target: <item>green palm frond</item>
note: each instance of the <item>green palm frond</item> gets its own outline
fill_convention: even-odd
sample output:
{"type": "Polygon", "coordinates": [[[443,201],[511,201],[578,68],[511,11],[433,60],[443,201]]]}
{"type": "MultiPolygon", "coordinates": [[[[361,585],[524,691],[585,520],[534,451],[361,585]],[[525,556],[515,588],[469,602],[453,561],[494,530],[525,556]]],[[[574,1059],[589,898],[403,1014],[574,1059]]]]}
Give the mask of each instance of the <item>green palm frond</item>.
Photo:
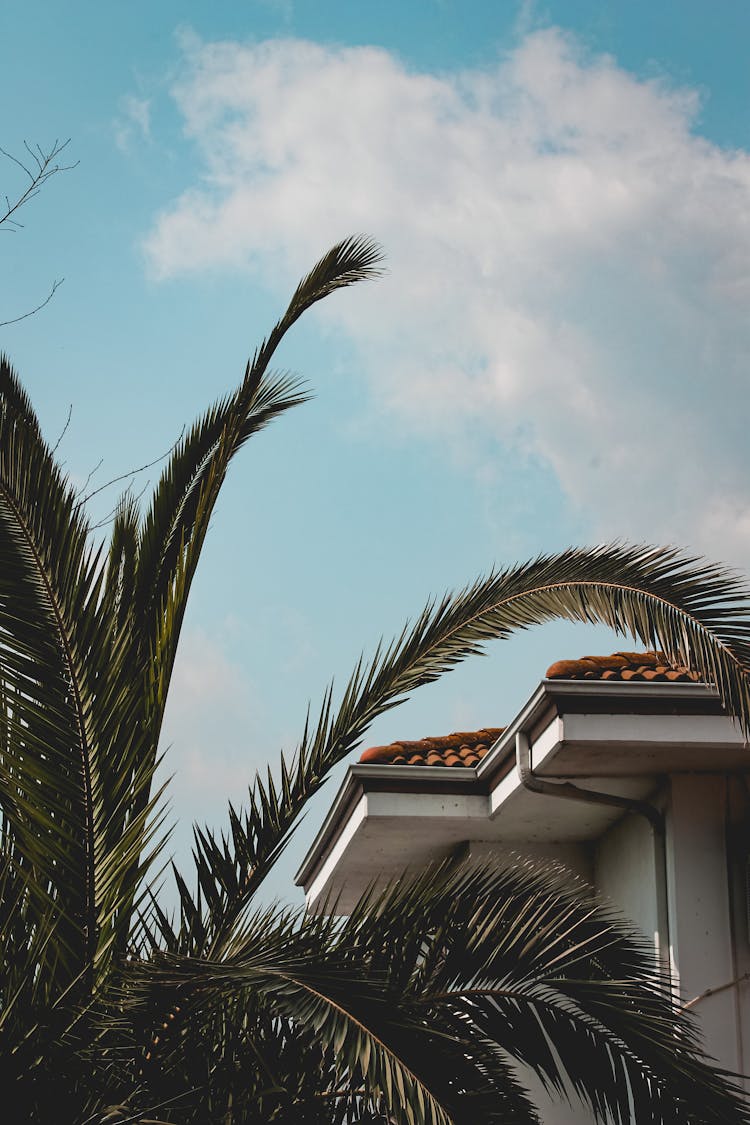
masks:
{"type": "Polygon", "coordinates": [[[285,333],[307,309],[336,290],[377,275],[382,252],[370,239],[350,238],[333,247],[298,286],[285,313],[247,365],[243,381],[233,393],[210,409],[178,445],[162,476],[142,529],[136,599],[138,611],[146,616],[146,629],[157,629],[156,649],[165,651],[164,663],[169,675],[186,599],[207,527],[230,461],[249,438],[284,412],[308,399],[299,382],[288,376],[270,376],[268,366],[285,333]],[[166,613],[169,628],[163,628],[166,613]]]}
{"type": "Polygon", "coordinates": [[[39,422],[30,399],[6,355],[0,352],[0,397],[6,409],[11,409],[21,421],[38,435],[40,434],[39,422]]]}
{"type": "Polygon", "coordinates": [[[403,702],[417,687],[431,682],[469,656],[480,654],[487,642],[556,618],[605,624],[621,635],[633,634],[648,647],[664,651],[668,658],[691,666],[717,688],[726,710],[736,717],[745,733],[750,731],[750,616],[745,585],[729,570],[696,562],[673,549],[616,545],[588,549],[572,549],[491,574],[459,592],[428,604],[415,623],[365,665],[361,660],[345,688],[338,710],[334,712],[331,690],[325,695],[316,726],[306,728],[291,764],[281,755],[278,779],[257,777],[242,817],[230,809],[230,831],[220,839],[208,830],[196,833],[194,849],[201,895],[212,916],[208,927],[215,942],[224,940],[287,842],[305,802],[318,790],[333,766],[359,746],[373,719],[403,702]]]}
{"type": "Polygon", "coordinates": [[[750,1119],[741,1089],[701,1054],[697,1024],[675,1006],[671,987],[649,944],[609,907],[596,900],[591,889],[557,865],[505,857],[501,865],[490,867],[467,864],[433,867],[378,894],[367,894],[340,929],[339,940],[345,947],[370,951],[372,969],[424,1006],[424,1017],[434,1026],[467,1031],[467,1023],[516,1062],[534,1070],[544,1086],[563,1099],[571,1088],[601,1121],[652,1121],[668,1125],[718,1125],[750,1119]]]}
{"type": "Polygon", "coordinates": [[[16,410],[18,398],[7,372],[4,385],[11,393],[8,401],[0,397],[0,551],[4,564],[0,573],[0,630],[5,642],[0,653],[0,677],[4,683],[6,737],[0,771],[3,818],[14,857],[35,869],[34,887],[58,902],[68,923],[60,927],[59,957],[74,958],[71,968],[77,973],[81,961],[92,957],[96,946],[95,867],[95,775],[91,672],[87,657],[101,577],[97,556],[89,550],[85,522],[76,514],[73,491],[65,484],[35,426],[16,410]]]}
{"type": "MultiPolygon", "coordinates": [[[[442,1026],[429,1024],[409,996],[373,966],[370,950],[358,951],[341,941],[339,924],[331,919],[270,911],[261,912],[246,924],[229,954],[221,962],[167,955],[137,967],[125,993],[131,1011],[150,1014],[156,1028],[162,1022],[160,1013],[178,1010],[188,1035],[196,1035],[201,1045],[210,1042],[218,1060],[239,1028],[258,1019],[258,1005],[287,1021],[304,1040],[311,1035],[320,1050],[336,1061],[328,1077],[330,1090],[366,1090],[369,1099],[389,1118],[415,1125],[447,1125],[458,1120],[480,1120],[491,1125],[536,1125],[537,1116],[506,1059],[493,1052],[487,1040],[478,1052],[479,1035],[470,1043],[454,1019],[449,1035],[442,1026]],[[227,1004],[233,1005],[233,1022],[227,1019],[227,1004]],[[222,1035],[215,1032],[219,1015],[223,1026],[222,1035]]],[[[169,1071],[185,1048],[184,1040],[173,1035],[154,1044],[151,1072],[156,1094],[162,1071],[169,1071]]]]}
{"type": "MultiPolygon", "coordinates": [[[[528,1067],[558,1099],[577,1095],[598,1122],[653,1122],[662,1125],[739,1125],[750,1117],[741,1089],[701,1054],[697,1025],[674,1004],[670,986],[647,943],[608,908],[593,898],[592,890],[556,869],[519,860],[496,867],[469,865],[433,867],[380,892],[366,895],[346,921],[265,911],[248,919],[221,960],[165,955],[137,968],[125,994],[133,1010],[156,1014],[177,1009],[187,1028],[221,1057],[242,1028],[256,1019],[258,1004],[284,1016],[300,1033],[313,1032],[318,1046],[333,1052],[338,1068],[327,1076],[334,1089],[363,1087],[386,1116],[408,1123],[480,1121],[500,1125],[536,1121],[535,1111],[514,1075],[514,1066],[528,1067]],[[224,1031],[216,1034],[220,1012],[224,1031]]],[[[170,1071],[185,1043],[175,1035],[154,1045],[153,1074],[157,1094],[162,1070],[170,1071]]]]}
{"type": "Polygon", "coordinates": [[[49,970],[63,989],[67,986],[59,966],[67,965],[68,979],[81,979],[90,988],[97,964],[107,958],[116,935],[130,930],[127,909],[151,856],[147,848],[155,802],[150,796],[153,769],[144,763],[141,703],[146,661],[134,654],[127,629],[112,615],[105,616],[104,572],[100,552],[89,547],[89,530],[75,493],[61,474],[35,423],[27,424],[26,412],[19,412],[13,373],[6,369],[3,384],[10,397],[0,397],[0,628],[4,641],[0,654],[4,735],[0,752],[0,800],[7,857],[29,881],[28,924],[33,925],[32,902],[36,901],[39,918],[47,917],[52,902],[59,918],[46,953],[49,970]]]}

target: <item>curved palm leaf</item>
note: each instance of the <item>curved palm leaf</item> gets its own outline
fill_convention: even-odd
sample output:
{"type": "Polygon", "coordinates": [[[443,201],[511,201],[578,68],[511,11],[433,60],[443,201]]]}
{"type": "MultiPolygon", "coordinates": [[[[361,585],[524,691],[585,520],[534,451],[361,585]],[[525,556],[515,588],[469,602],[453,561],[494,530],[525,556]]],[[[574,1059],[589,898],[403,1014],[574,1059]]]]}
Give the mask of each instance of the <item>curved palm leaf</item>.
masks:
{"type": "Polygon", "coordinates": [[[168,677],[190,586],[209,521],[230,461],[250,437],[290,408],[307,400],[298,381],[286,376],[270,376],[267,368],[286,332],[307,309],[336,290],[377,275],[382,255],[376,244],[366,238],[350,238],[334,246],[299,284],[284,315],[247,365],[244,379],[234,393],[210,409],[178,446],[162,476],[141,533],[135,600],[138,614],[143,615],[147,639],[153,640],[158,655],[164,647],[165,673],[168,677]]]}
{"type": "Polygon", "coordinates": [[[535,1072],[545,1086],[564,1098],[571,1087],[599,1121],[630,1121],[662,1123],[727,1123],[750,1119],[742,1091],[701,1054],[697,1025],[675,1006],[670,985],[647,942],[563,868],[507,857],[499,867],[465,865],[434,868],[363,901],[339,931],[341,943],[371,951],[373,970],[386,976],[424,1007],[424,1017],[437,1027],[466,1029],[468,1023],[506,1054],[535,1072]]]}
{"type": "MultiPolygon", "coordinates": [[[[536,1125],[537,1115],[507,1062],[480,1033],[468,1038],[456,1018],[448,1028],[424,1019],[424,1011],[402,986],[373,964],[372,950],[342,940],[338,923],[330,919],[270,911],[259,912],[245,927],[222,962],[165,955],[136,967],[125,993],[130,1011],[159,1022],[159,1012],[178,1010],[186,1034],[205,1057],[205,1044],[210,1041],[216,1062],[237,1039],[236,1028],[255,1021],[260,1011],[270,1011],[306,1043],[312,1037],[319,1048],[335,1062],[318,1094],[363,1090],[382,1114],[410,1125],[448,1125],[459,1121],[480,1120],[491,1125],[536,1125]],[[227,1003],[233,1006],[234,1022],[227,1021],[227,1003]],[[217,1017],[223,1025],[217,1034],[217,1017]]],[[[151,1037],[149,1097],[160,1096],[162,1076],[183,1064],[185,1039],[151,1037]]]]}
{"type": "Polygon", "coordinates": [[[76,976],[85,960],[92,960],[97,941],[95,892],[96,788],[92,710],[93,689],[87,654],[93,640],[92,627],[100,580],[97,557],[88,549],[86,524],[75,514],[73,493],[66,485],[29,414],[14,372],[4,365],[0,401],[0,585],[0,677],[3,681],[6,735],[0,767],[2,811],[10,857],[32,877],[30,893],[56,901],[64,916],[54,950],[76,976]]]}
{"type": "MultiPolygon", "coordinates": [[[[514,1075],[511,1062],[531,1069],[548,1089],[564,1099],[572,1089],[600,1122],[635,1120],[663,1125],[737,1125],[750,1119],[742,1090],[701,1056],[696,1025],[674,1005],[669,985],[644,940],[568,875],[519,861],[498,867],[448,866],[433,868],[362,901],[347,921],[263,912],[248,922],[220,961],[167,955],[139,968],[126,993],[134,1011],[180,1010],[190,1032],[221,1056],[236,1027],[255,1020],[260,1002],[334,1053],[337,1069],[326,1077],[331,1088],[364,1086],[380,1111],[410,1125],[478,1121],[500,1125],[536,1121],[536,1114],[514,1075]],[[232,1025],[227,1026],[226,1004],[234,1004],[232,1025]],[[216,1014],[221,1013],[226,1029],[217,1034],[216,1014]]],[[[185,1041],[153,1039],[154,1097],[162,1074],[179,1064],[185,1041]]]]}
{"type": "Polygon", "coordinates": [[[249,793],[248,808],[242,818],[230,808],[230,832],[220,840],[208,830],[195,832],[195,851],[200,893],[210,912],[213,950],[219,949],[291,835],[305,801],[318,790],[334,765],[359,746],[369,725],[379,715],[403,702],[411,691],[433,681],[467,657],[481,652],[486,642],[556,618],[604,623],[620,634],[633,634],[648,647],[663,650],[669,658],[696,668],[708,682],[716,685],[723,703],[747,733],[750,729],[750,616],[745,585],[728,569],[699,563],[673,549],[611,545],[588,550],[572,549],[494,573],[452,596],[428,604],[416,622],[366,666],[360,662],[347,685],[335,714],[330,690],[324,698],[316,728],[307,727],[290,766],[281,754],[279,780],[258,777],[249,793]]]}
{"type": "MultiPolygon", "coordinates": [[[[338,289],[378,275],[381,253],[376,244],[366,238],[350,238],[334,246],[299,284],[284,315],[248,363],[243,380],[233,393],[210,408],[176,447],[162,475],[149,510],[138,532],[137,549],[133,556],[134,574],[128,572],[133,647],[137,658],[146,662],[149,670],[140,694],[142,709],[141,725],[147,730],[150,753],[144,758],[147,768],[154,769],[158,741],[178,643],[191,586],[215,504],[231,460],[251,436],[308,397],[298,381],[288,376],[268,374],[269,364],[284,335],[307,309],[338,289]]],[[[112,585],[121,581],[123,518],[116,523],[109,570],[112,585]]],[[[146,796],[144,792],[136,811],[139,818],[146,814],[146,796]]]]}

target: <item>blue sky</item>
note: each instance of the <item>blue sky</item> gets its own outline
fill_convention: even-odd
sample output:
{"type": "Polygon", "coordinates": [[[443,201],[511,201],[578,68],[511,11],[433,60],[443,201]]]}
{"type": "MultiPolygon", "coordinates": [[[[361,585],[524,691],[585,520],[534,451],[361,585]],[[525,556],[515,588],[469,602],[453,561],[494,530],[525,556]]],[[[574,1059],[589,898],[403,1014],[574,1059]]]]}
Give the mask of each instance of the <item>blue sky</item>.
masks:
{"type": "MultiPolygon", "coordinates": [[[[56,277],[66,281],[41,313],[0,333],[53,438],[74,411],[59,452],[80,483],[103,457],[92,486],[157,457],[204,405],[231,386],[302,272],[338,237],[364,230],[384,243],[390,269],[384,280],[337,296],[293,332],[278,361],[309,379],[317,398],[256,440],[239,459],[219,506],[188,619],[166,727],[176,818],[220,821],[226,796],[238,801],[254,768],[294,744],[308,699],[315,703],[331,675],[344,680],[357,655],[392,633],[434,592],[462,584],[490,567],[576,543],[615,537],[678,543],[747,569],[750,557],[746,424],[750,286],[750,75],[746,63],[750,8],[741,0],[726,0],[712,13],[700,2],[415,3],[267,2],[58,5],[32,1],[4,12],[3,148],[67,137],[76,169],[52,181],[24,213],[25,228],[3,239],[0,321],[39,303],[56,277]]],[[[514,715],[552,660],[617,647],[607,633],[561,625],[520,637],[429,689],[377,725],[371,742],[502,723],[514,715]]],[[[333,792],[331,786],[312,810],[274,890],[279,893],[333,792]]],[[[100,519],[117,498],[112,488],[93,501],[100,519]]],[[[11,195],[17,182],[6,163],[2,188],[11,195]]]]}

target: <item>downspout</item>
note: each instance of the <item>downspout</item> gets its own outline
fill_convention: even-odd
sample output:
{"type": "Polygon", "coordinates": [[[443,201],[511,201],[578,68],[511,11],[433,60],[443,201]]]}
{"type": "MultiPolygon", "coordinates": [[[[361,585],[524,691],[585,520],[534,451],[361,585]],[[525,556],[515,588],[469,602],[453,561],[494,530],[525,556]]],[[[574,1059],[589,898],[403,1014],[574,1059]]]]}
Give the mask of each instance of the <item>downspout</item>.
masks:
{"type": "Polygon", "coordinates": [[[551,782],[541,779],[534,773],[531,765],[530,746],[528,737],[524,731],[516,731],[516,764],[518,776],[521,783],[527,790],[549,796],[573,800],[586,803],[620,808],[641,815],[647,819],[658,836],[663,839],[665,828],[663,814],[650,803],[631,798],[581,788],[568,782],[551,782]]]}

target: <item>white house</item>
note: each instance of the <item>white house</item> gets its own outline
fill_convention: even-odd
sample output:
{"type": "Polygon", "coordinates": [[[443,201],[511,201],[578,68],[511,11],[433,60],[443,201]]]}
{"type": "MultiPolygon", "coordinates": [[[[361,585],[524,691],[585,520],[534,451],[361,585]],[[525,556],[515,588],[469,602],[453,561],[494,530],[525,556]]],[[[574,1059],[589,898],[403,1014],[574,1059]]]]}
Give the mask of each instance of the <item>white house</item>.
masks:
{"type": "MultiPolygon", "coordinates": [[[[701,1017],[707,1051],[732,1071],[750,1074],[750,944],[747,936],[750,907],[750,748],[720,706],[716,693],[685,668],[666,667],[654,653],[622,653],[556,663],[509,726],[369,749],[350,769],[297,876],[311,910],[338,895],[338,908],[344,913],[373,880],[397,878],[405,869],[454,854],[484,855],[509,850],[561,860],[608,896],[655,944],[683,997],[701,1017]]],[[[544,1119],[553,1125],[581,1120],[580,1109],[549,1108],[544,1119]]]]}

